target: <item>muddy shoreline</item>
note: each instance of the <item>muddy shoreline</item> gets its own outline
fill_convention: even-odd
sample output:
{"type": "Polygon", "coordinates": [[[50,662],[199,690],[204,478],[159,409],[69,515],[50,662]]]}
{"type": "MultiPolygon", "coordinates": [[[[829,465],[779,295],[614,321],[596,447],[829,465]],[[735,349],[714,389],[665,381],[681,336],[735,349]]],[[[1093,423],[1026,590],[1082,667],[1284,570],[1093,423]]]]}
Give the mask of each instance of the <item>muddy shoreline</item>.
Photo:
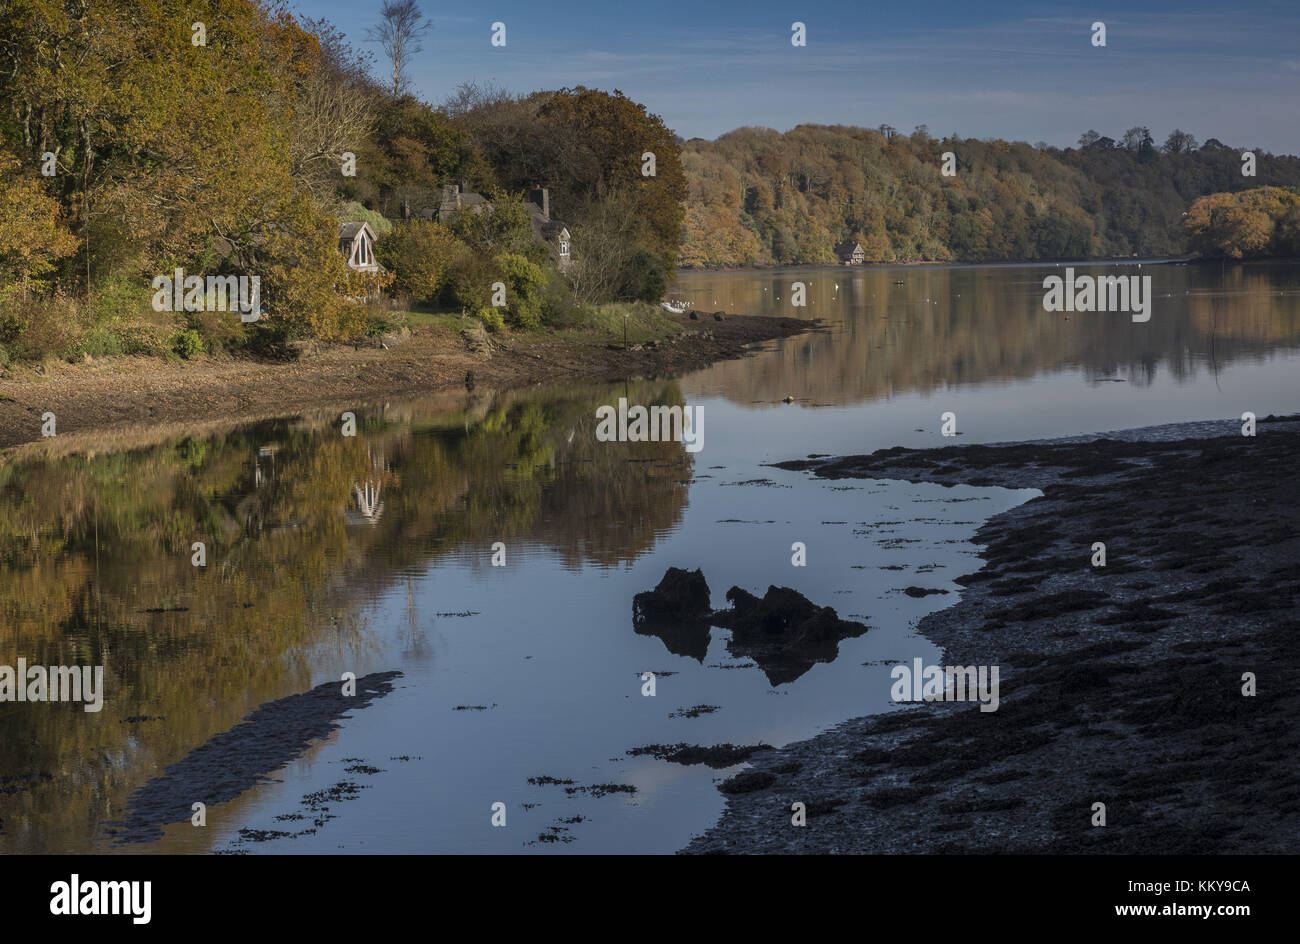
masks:
{"type": "Polygon", "coordinates": [[[316,349],[293,361],[275,362],[226,357],[173,365],[154,358],[117,357],[75,364],[60,363],[0,372],[0,448],[42,441],[42,416],[55,413],[57,435],[128,431],[167,425],[201,426],[282,417],[302,410],[332,406],[347,409],[391,399],[478,389],[498,390],[569,381],[601,382],[675,375],[744,355],[756,344],[821,328],[814,320],[726,314],[722,321],[704,312],[679,316],[680,334],[623,350],[621,341],[593,331],[540,331],[481,337],[429,327],[421,328],[393,347],[337,345],[316,349]]]}
{"type": "Polygon", "coordinates": [[[349,712],[365,708],[373,701],[390,693],[403,673],[389,670],[356,678],[356,695],[344,696],[340,682],[327,682],[305,692],[263,704],[230,730],[219,733],[134,791],[128,801],[128,808],[118,820],[107,825],[106,831],[115,846],[149,842],[162,837],[164,826],[190,820],[193,802],[212,806],[235,799],[254,786],[271,781],[270,775],[301,755],[313,741],[330,737],[349,712]]]}
{"type": "Polygon", "coordinates": [[[753,757],[750,769],[721,785],[729,801],[720,822],[681,851],[692,854],[805,853],[971,853],[1160,854],[1289,853],[1300,851],[1300,661],[1300,509],[1295,486],[1300,453],[1300,417],[1259,422],[1257,437],[1242,437],[1239,422],[1193,424],[1043,443],[886,450],[865,456],[780,463],[823,478],[881,478],[1038,488],[1045,494],[989,520],[977,534],[984,568],[961,579],[961,602],[922,619],[917,630],[945,650],[943,665],[1000,665],[1000,708],[984,713],[972,702],[934,702],[844,723],[811,739],[753,757]],[[807,803],[807,826],[791,825],[791,803],[807,803]],[[1106,566],[1093,566],[1094,542],[1106,543],[1106,566]],[[1243,695],[1245,672],[1254,674],[1255,695],[1243,695]],[[1094,825],[1097,803],[1105,804],[1105,825],[1094,825]]]}
{"type": "MultiPolygon", "coordinates": [[[[835,270],[864,271],[898,269],[940,269],[1001,266],[1054,266],[1061,265],[1090,266],[1114,264],[1130,265],[1139,263],[1148,265],[1200,263],[1217,264],[1217,260],[1203,260],[1195,256],[1183,256],[1140,258],[1128,256],[1100,257],[1083,259],[1071,258],[964,261],[910,260],[853,264],[840,262],[736,265],[678,265],[678,272],[686,274],[711,273],[742,274],[751,273],[759,274],[790,270],[835,270]]],[[[1247,262],[1273,262],[1290,263],[1298,260],[1283,258],[1252,259],[1247,262]]]]}

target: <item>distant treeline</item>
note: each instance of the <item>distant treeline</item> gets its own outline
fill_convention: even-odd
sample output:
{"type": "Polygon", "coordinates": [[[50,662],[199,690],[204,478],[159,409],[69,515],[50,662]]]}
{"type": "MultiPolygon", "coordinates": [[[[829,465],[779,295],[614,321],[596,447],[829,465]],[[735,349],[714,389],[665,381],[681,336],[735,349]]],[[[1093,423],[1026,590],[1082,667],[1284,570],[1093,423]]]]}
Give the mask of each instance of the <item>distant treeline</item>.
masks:
{"type": "Polygon", "coordinates": [[[1213,255],[1299,254],[1300,158],[1254,152],[1255,176],[1243,175],[1243,151],[1211,139],[1202,144],[1177,128],[1159,147],[1146,128],[1132,128],[1117,141],[1089,130],[1075,148],[1062,149],[1020,142],[931,137],[923,126],[907,136],[888,128],[802,125],[784,133],[762,128],[741,128],[712,141],[692,139],[681,146],[688,187],[686,228],[678,263],[689,266],[833,263],[837,244],[856,240],[870,261],[980,261],[1174,255],[1193,251],[1213,255]],[[1191,213],[1198,198],[1220,194],[1202,213],[1191,213]],[[955,157],[955,175],[942,173],[946,152],[955,157]],[[1255,189],[1254,198],[1235,193],[1255,189]],[[1193,226],[1188,216],[1205,219],[1193,226]]]}

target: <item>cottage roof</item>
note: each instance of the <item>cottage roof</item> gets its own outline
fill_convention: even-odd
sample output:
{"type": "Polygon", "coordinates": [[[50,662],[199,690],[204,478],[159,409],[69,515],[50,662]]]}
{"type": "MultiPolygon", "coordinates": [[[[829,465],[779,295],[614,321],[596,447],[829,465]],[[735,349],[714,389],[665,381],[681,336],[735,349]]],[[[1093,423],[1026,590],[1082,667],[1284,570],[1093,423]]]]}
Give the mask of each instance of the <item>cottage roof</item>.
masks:
{"type": "Polygon", "coordinates": [[[549,219],[539,211],[533,211],[530,216],[535,237],[540,241],[546,241],[557,238],[562,238],[567,231],[566,225],[561,221],[549,219]]]}
{"type": "MultiPolygon", "coordinates": [[[[340,224],[339,235],[339,240],[353,240],[363,230],[370,230],[369,225],[363,221],[348,221],[340,224]]],[[[373,240],[374,234],[371,229],[370,234],[373,240]]]]}

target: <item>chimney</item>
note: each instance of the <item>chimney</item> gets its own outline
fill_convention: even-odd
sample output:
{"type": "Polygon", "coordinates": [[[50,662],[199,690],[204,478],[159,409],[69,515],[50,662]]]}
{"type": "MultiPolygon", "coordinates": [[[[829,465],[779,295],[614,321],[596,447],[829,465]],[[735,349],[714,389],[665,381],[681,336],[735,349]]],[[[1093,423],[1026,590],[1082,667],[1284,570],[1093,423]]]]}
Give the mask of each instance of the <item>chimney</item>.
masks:
{"type": "Polygon", "coordinates": [[[549,208],[549,192],[547,188],[534,187],[528,191],[528,199],[541,209],[544,220],[549,221],[550,217],[549,208]]]}
{"type": "Polygon", "coordinates": [[[435,217],[443,221],[452,214],[460,209],[461,205],[459,184],[442,186],[442,199],[435,217]]]}

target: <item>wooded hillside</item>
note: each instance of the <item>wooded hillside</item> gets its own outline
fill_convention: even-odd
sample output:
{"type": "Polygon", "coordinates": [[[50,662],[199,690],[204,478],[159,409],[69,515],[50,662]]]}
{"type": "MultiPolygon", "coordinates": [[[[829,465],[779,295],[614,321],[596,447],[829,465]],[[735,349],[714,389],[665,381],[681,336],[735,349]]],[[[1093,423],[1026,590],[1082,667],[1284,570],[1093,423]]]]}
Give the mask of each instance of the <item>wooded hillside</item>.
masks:
{"type": "Polygon", "coordinates": [[[833,248],[843,240],[859,241],[869,262],[1018,260],[1180,254],[1191,249],[1183,218],[1195,200],[1208,194],[1271,186],[1300,186],[1300,159],[1257,152],[1256,176],[1243,176],[1241,151],[1211,139],[1202,145],[1176,129],[1159,148],[1144,127],[1131,129],[1118,141],[1088,131],[1077,148],[1059,149],[1007,141],[932,137],[922,128],[907,136],[891,130],[805,124],[786,132],[744,127],[712,141],[693,139],[683,144],[682,158],[689,189],[680,265],[691,266],[834,263],[833,248]],[[945,151],[955,155],[955,176],[941,174],[945,151]]]}

